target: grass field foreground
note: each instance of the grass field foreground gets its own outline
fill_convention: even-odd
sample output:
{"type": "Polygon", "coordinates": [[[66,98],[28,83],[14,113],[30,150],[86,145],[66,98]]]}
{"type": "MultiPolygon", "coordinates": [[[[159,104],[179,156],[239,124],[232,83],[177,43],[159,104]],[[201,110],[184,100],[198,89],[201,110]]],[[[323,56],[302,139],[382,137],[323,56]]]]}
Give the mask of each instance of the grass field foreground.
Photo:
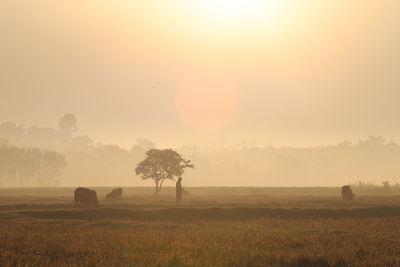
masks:
{"type": "Polygon", "coordinates": [[[127,195],[124,200],[115,202],[102,201],[100,208],[90,209],[74,206],[69,195],[35,194],[19,194],[0,197],[0,266],[275,266],[400,266],[400,197],[394,196],[364,196],[351,203],[344,203],[336,196],[271,196],[259,194],[251,195],[198,195],[195,200],[188,199],[180,206],[176,206],[171,195],[167,194],[159,197],[127,195]]]}

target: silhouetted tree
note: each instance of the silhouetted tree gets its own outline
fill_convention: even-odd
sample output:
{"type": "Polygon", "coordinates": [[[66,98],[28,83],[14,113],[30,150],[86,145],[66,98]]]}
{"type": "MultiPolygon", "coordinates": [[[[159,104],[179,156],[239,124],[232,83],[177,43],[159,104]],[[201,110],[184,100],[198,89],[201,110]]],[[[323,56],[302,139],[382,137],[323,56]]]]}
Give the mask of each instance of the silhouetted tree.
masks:
{"type": "Polygon", "coordinates": [[[186,168],[194,168],[194,165],[190,163],[192,162],[183,158],[182,159],[182,155],[171,149],[150,149],[146,154],[146,158],[138,164],[135,170],[136,175],[140,175],[143,180],[152,179],[154,180],[156,186],[155,191],[156,196],[162,188],[164,181],[168,179],[173,180],[177,177],[182,176],[184,173],[186,168]]]}
{"type": "Polygon", "coordinates": [[[64,155],[50,150],[42,150],[38,148],[23,148],[5,145],[6,146],[0,146],[0,184],[4,186],[51,186],[58,185],[58,181],[56,178],[62,175],[67,165],[64,155]]]}
{"type": "Polygon", "coordinates": [[[61,131],[69,135],[72,135],[73,133],[78,131],[78,128],[77,121],[74,115],[70,113],[66,113],[60,118],[59,123],[59,127],[61,131]]]}

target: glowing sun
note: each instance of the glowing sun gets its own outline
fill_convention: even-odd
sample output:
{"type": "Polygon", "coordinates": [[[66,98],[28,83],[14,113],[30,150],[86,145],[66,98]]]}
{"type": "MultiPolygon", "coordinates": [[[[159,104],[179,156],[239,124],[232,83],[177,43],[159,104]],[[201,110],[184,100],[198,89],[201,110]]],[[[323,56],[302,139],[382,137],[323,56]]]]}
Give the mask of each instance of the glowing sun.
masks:
{"type": "Polygon", "coordinates": [[[177,104],[177,109],[183,121],[190,126],[197,129],[207,131],[214,131],[222,128],[228,124],[232,119],[236,109],[238,98],[238,93],[235,87],[228,82],[212,79],[191,79],[182,82],[178,90],[176,102],[177,104]]]}
{"type": "Polygon", "coordinates": [[[189,0],[190,5],[196,15],[204,21],[214,25],[237,26],[249,23],[258,23],[262,22],[275,23],[282,17],[282,12],[288,0],[189,0]]]}

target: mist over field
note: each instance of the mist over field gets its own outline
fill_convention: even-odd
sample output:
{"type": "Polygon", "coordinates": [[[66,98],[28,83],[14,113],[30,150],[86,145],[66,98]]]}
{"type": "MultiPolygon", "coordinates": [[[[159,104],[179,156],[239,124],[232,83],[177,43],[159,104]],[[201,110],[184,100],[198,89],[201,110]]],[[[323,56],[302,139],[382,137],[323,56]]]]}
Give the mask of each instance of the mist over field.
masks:
{"type": "MultiPolygon", "coordinates": [[[[360,181],[379,184],[383,181],[400,182],[399,152],[400,130],[398,120],[399,109],[398,70],[400,38],[398,32],[400,24],[397,12],[400,7],[398,1],[341,1],[317,3],[313,1],[236,1],[229,3],[190,0],[184,3],[174,0],[163,3],[156,1],[91,1],[77,2],[41,0],[17,1],[6,0],[0,2],[0,123],[0,136],[4,143],[22,148],[31,147],[53,150],[66,157],[63,170],[45,170],[54,174],[53,182],[37,182],[42,185],[74,186],[79,185],[150,185],[136,177],[133,170],[148,148],[173,148],[195,163],[197,168],[186,173],[185,185],[200,186],[335,186],[360,181]],[[58,126],[59,118],[66,113],[73,113],[80,128],[69,135],[62,134],[58,126]]],[[[24,182],[2,178],[2,186],[34,185],[34,180],[24,182]]],[[[21,170],[19,176],[26,177],[27,170],[21,170]]]]}
{"type": "MultiPolygon", "coordinates": [[[[195,169],[188,170],[185,175],[185,186],[300,186],[304,187],[317,186],[339,186],[350,183],[364,182],[379,185],[386,180],[393,185],[399,182],[400,166],[400,145],[380,137],[371,136],[354,142],[346,141],[328,146],[302,147],[261,146],[250,143],[230,143],[226,140],[222,140],[202,146],[192,144],[173,148],[195,164],[195,169]]],[[[145,158],[145,153],[152,148],[163,148],[148,139],[139,139],[129,148],[123,148],[117,145],[98,143],[86,136],[77,135],[78,123],[71,125],[73,133],[68,133],[69,128],[64,129],[60,118],[60,129],[18,126],[12,123],[0,123],[0,136],[3,144],[0,148],[0,182],[3,187],[38,186],[153,186],[152,182],[142,180],[134,171],[137,164],[145,158]],[[56,158],[50,162],[54,168],[47,170],[47,174],[53,176],[41,182],[33,182],[30,174],[35,171],[37,164],[32,157],[38,157],[38,151],[57,153],[56,158]],[[25,151],[26,155],[15,153],[14,149],[25,151]],[[17,171],[19,179],[9,174],[17,171]]],[[[165,186],[173,186],[175,182],[167,181],[165,186]]],[[[44,154],[44,159],[50,158],[44,154]]]]}
{"type": "MultiPolygon", "coordinates": [[[[0,2],[0,121],[0,137],[3,143],[21,148],[3,152],[3,167],[1,186],[66,186],[91,185],[150,186],[151,182],[143,182],[133,171],[149,148],[173,148],[195,163],[196,168],[185,173],[185,185],[190,186],[336,186],[359,181],[378,184],[386,180],[393,184],[400,182],[398,102],[400,96],[398,68],[400,39],[397,33],[400,23],[397,13],[399,2],[353,1],[318,2],[305,0],[296,2],[254,1],[245,4],[238,0],[230,4],[192,1],[184,4],[174,0],[167,4],[154,1],[94,1],[76,2],[40,0],[36,1],[7,1],[0,2]],[[4,163],[27,147],[49,149],[60,154],[52,156],[57,168],[45,171],[50,178],[29,178],[31,171],[4,163]],[[76,118],[78,128],[67,135],[58,125],[60,117],[69,112],[76,118]]],[[[39,151],[26,152],[25,163],[39,151]]],[[[43,158],[51,158],[45,152],[43,158]]]]}

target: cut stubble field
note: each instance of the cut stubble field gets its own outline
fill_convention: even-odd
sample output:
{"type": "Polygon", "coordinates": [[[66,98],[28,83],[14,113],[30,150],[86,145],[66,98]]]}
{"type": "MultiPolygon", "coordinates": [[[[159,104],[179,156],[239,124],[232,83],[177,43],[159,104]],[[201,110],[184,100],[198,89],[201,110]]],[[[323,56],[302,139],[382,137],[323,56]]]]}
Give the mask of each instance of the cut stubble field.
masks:
{"type": "Polygon", "coordinates": [[[289,189],[276,194],[269,189],[218,189],[190,188],[191,195],[178,207],[174,202],[173,189],[169,188],[157,198],[148,194],[151,189],[126,188],[124,200],[118,201],[104,201],[103,196],[111,188],[97,188],[102,207],[94,209],[74,206],[72,199],[73,188],[55,189],[0,189],[0,266],[400,266],[400,196],[359,196],[354,202],[344,202],[335,194],[313,194],[309,191],[295,194],[289,189]]]}

